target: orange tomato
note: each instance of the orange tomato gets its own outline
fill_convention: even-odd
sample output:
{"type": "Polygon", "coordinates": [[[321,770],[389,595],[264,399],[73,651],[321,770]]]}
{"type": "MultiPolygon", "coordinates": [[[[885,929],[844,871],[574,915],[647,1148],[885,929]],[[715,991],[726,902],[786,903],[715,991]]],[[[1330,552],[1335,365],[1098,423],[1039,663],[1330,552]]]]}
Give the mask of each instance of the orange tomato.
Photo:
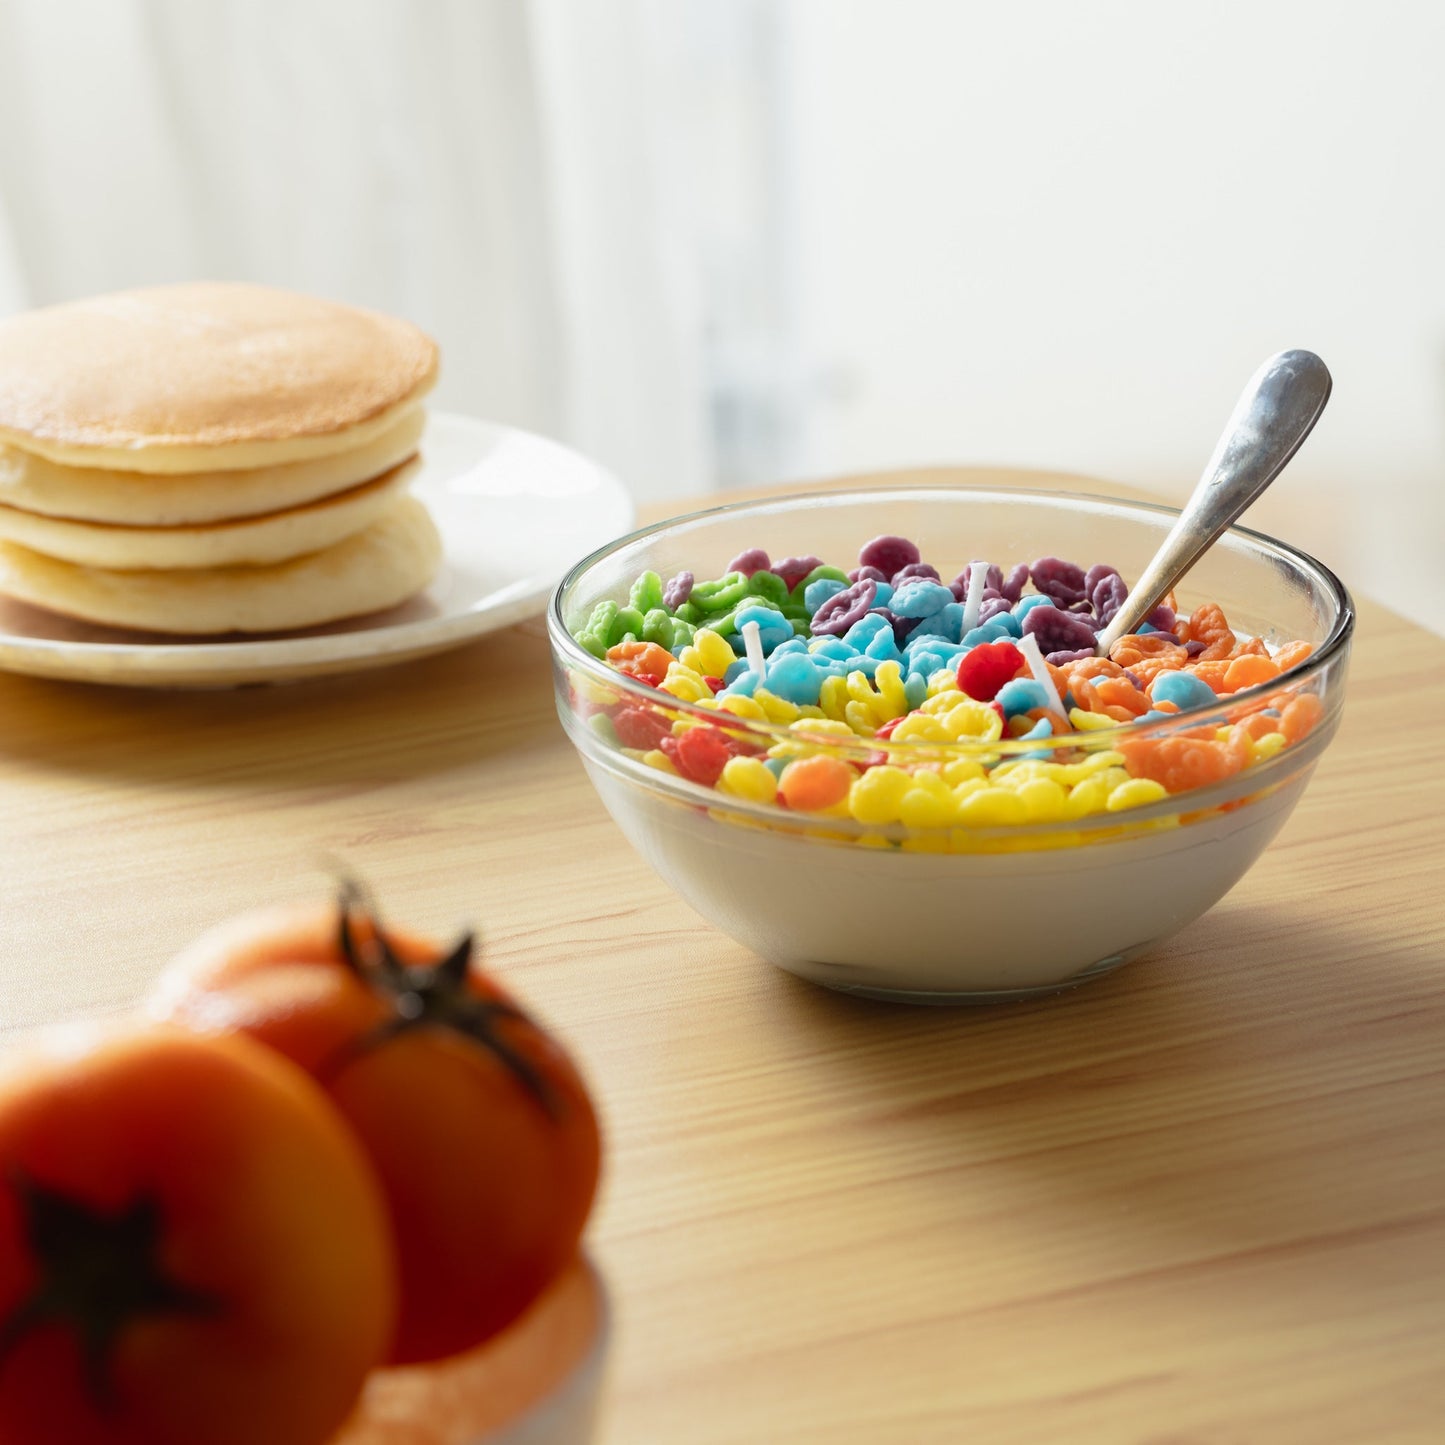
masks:
{"type": "Polygon", "coordinates": [[[354,1128],[381,1181],[392,1217],[400,1279],[399,1323],[391,1359],[395,1364],[436,1358],[470,1348],[516,1319],[573,1257],[595,1193],[600,1157],[599,1127],[586,1088],[569,1058],[471,959],[470,937],[448,953],[411,935],[383,931],[345,894],[340,907],[316,905],[246,914],[209,933],[179,957],[160,984],[152,1005],[159,1014],[203,1031],[244,1033],[286,1055],[315,1077],[354,1128]]]}
{"type": "Polygon", "coordinates": [[[395,1285],[385,1209],[374,1177],[351,1133],[310,1079],[277,1056],[243,1039],[210,1041],[162,1024],[132,1023],[56,1030],[16,1049],[0,1070],[0,1441],[16,1445],[320,1445],[345,1418],[368,1370],[384,1358],[394,1321],[395,1285]]]}

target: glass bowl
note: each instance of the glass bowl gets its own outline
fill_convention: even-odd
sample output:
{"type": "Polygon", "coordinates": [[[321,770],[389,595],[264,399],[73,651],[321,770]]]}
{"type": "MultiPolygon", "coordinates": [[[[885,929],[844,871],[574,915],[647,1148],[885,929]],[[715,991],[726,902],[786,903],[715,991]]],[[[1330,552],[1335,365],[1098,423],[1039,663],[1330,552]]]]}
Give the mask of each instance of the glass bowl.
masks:
{"type": "Polygon", "coordinates": [[[1287,819],[1339,722],[1353,621],[1350,595],[1328,568],[1286,544],[1243,528],[1230,529],[1196,565],[1179,589],[1179,615],[1216,601],[1237,633],[1274,645],[1307,641],[1309,658],[1267,683],[1220,697],[1206,708],[1038,740],[902,741],[838,735],[807,723],[732,716],[710,698],[687,701],[615,669],[576,640],[603,601],[627,604],[631,584],[643,573],[717,578],[741,552],[761,547],[774,559],[812,555],[851,569],[863,543],[886,533],[910,538],[946,580],[978,558],[1008,567],[1048,555],[1113,565],[1129,581],[1138,576],[1179,514],[1168,507],[1079,495],[943,485],[881,490],[819,492],[716,508],[638,531],[589,555],[562,580],[547,614],[559,715],[597,791],[622,831],[659,874],[711,924],[778,966],[823,985],[885,999],[945,1003],[1015,998],[1058,989],[1114,969],[1204,913],[1239,880],[1287,819]],[[719,726],[739,753],[764,758],[826,751],[862,770],[880,762],[950,778],[1043,762],[1064,764],[1066,778],[1082,779],[1099,755],[1173,756],[1196,740],[1274,728],[1274,744],[1240,741],[1248,763],[1226,777],[1106,812],[981,823],[974,814],[919,825],[862,821],[839,810],[813,814],[711,787],[670,770],[655,748],[624,747],[613,721],[624,712],[677,735],[699,726],[719,726]],[[1307,720],[1285,739],[1282,715],[1299,699],[1291,716],[1307,720]]]}

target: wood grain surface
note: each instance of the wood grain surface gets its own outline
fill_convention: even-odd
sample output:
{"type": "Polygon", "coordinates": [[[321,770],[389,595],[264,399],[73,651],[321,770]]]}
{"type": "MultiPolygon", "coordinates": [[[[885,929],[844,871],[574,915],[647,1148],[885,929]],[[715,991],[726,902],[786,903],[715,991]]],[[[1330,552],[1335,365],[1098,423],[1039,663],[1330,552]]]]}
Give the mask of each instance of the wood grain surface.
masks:
{"type": "Polygon", "coordinates": [[[335,859],[370,880],[392,918],[445,935],[478,923],[488,959],[577,1050],[603,1103],[610,1152],[592,1246],[611,1284],[618,1319],[605,1442],[1215,1442],[1438,1441],[1445,1409],[1445,774],[1441,768],[1445,643],[1374,605],[1362,605],[1344,725],[1282,837],[1219,907],[1147,958],[1077,991],[1040,1002],[963,1011],[863,1003],[794,981],[709,929],[651,875],[604,814],[556,721],[545,631],[535,622],[388,672],[223,693],[141,692],[0,676],[0,1017],[8,1028],[131,1006],[176,948],[234,909],[327,891],[335,859]]]}

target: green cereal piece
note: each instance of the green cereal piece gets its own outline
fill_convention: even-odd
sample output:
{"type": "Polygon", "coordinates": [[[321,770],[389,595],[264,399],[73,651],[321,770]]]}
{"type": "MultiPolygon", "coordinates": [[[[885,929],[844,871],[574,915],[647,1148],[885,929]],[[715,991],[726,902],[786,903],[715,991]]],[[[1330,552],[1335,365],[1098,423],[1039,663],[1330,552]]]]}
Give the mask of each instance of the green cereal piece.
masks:
{"type": "Polygon", "coordinates": [[[670,644],[670,651],[685,645],[689,645],[693,642],[696,630],[695,626],[680,617],[675,616],[671,619],[672,631],[672,640],[670,644]]]}
{"type": "Polygon", "coordinates": [[[695,628],[704,621],[705,615],[702,609],[689,600],[674,610],[674,619],[682,621],[695,628]]]}
{"type": "Polygon", "coordinates": [[[575,640],[586,650],[600,659],[604,658],[609,644],[608,637],[619,612],[617,604],[609,599],[596,604],[586,623],[575,636],[575,640]]]}
{"type": "Polygon", "coordinates": [[[755,598],[768,601],[780,609],[788,597],[788,588],[781,577],[769,570],[758,570],[748,581],[747,592],[755,598]]]}
{"type": "Polygon", "coordinates": [[[654,571],[645,571],[636,579],[631,588],[629,601],[631,607],[644,614],[663,607],[663,584],[659,574],[654,571]]]}
{"type": "Polygon", "coordinates": [[[711,617],[704,625],[705,629],[716,632],[723,637],[732,635],[736,630],[736,607],[719,617],[711,617]]]}
{"type": "Polygon", "coordinates": [[[595,713],[588,718],[588,726],[608,745],[615,748],[620,747],[620,741],[610,717],[603,713],[595,713]]]}
{"type": "Polygon", "coordinates": [[[748,580],[742,573],[734,571],[726,574],[721,578],[694,585],[689,601],[709,615],[733,610],[748,594],[748,580]]]}
{"type": "Polygon", "coordinates": [[[644,625],[643,615],[631,606],[618,610],[607,633],[608,647],[619,645],[628,633],[632,634],[634,639],[642,633],[644,625]]]}
{"type": "Polygon", "coordinates": [[[656,644],[670,650],[675,645],[672,617],[659,605],[648,610],[644,618],[641,637],[644,641],[656,644]]]}
{"type": "Polygon", "coordinates": [[[790,618],[795,636],[807,639],[811,637],[811,619],[805,616],[790,618]]]}
{"type": "Polygon", "coordinates": [[[837,567],[822,563],[811,571],[796,584],[789,594],[790,599],[801,604],[807,587],[813,582],[819,580],[834,580],[849,586],[847,573],[837,567]]]}

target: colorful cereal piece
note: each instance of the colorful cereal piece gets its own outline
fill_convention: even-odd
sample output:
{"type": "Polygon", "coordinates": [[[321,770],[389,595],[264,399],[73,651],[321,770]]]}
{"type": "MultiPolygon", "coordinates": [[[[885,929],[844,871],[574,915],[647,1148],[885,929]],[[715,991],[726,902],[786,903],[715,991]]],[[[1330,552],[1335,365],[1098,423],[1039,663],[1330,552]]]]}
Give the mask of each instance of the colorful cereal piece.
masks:
{"type": "Polygon", "coordinates": [[[820,812],[836,806],[848,798],[850,789],[858,775],[848,763],[827,754],[818,754],[790,762],[779,778],[779,796],[789,808],[799,811],[820,812]]]}

